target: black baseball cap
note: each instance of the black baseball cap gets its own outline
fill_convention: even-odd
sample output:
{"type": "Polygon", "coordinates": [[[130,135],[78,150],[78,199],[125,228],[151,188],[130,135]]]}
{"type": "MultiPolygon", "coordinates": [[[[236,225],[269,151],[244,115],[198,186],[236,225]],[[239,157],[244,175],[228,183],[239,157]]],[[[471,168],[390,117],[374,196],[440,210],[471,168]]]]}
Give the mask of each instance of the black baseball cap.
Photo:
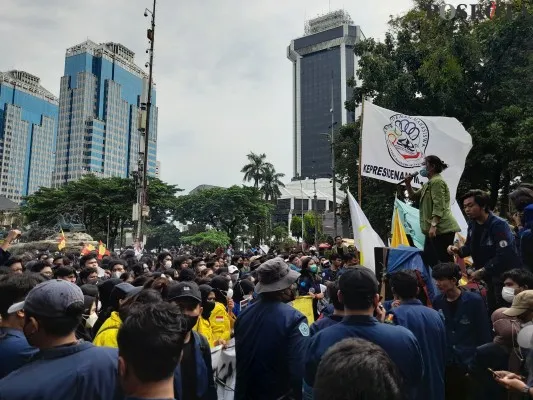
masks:
{"type": "Polygon", "coordinates": [[[202,299],[201,291],[196,283],[187,281],[188,282],[180,282],[176,284],[172,285],[168,287],[167,297],[167,301],[171,301],[181,299],[185,299],[187,298],[195,300],[201,303],[202,299]]]}
{"type": "Polygon", "coordinates": [[[363,295],[374,295],[378,293],[379,284],[375,275],[374,272],[367,268],[362,266],[356,266],[358,267],[347,268],[339,279],[339,290],[344,293],[352,292],[357,292],[363,295]]]}

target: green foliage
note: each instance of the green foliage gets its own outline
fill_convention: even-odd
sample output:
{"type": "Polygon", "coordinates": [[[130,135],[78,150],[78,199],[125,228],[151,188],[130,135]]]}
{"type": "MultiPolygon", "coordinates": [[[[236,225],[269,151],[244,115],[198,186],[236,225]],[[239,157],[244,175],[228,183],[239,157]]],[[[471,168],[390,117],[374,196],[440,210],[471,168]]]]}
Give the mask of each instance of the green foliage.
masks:
{"type": "Polygon", "coordinates": [[[180,232],[178,228],[172,223],[164,223],[162,224],[148,227],[146,248],[148,249],[171,248],[172,246],[176,246],[180,244],[180,232]]]}
{"type": "Polygon", "coordinates": [[[292,236],[296,237],[299,240],[302,236],[302,219],[299,215],[294,215],[291,220],[290,225],[290,229],[292,236]]]}
{"type": "Polygon", "coordinates": [[[311,244],[315,244],[315,230],[317,233],[318,238],[322,232],[322,221],[321,216],[314,211],[304,213],[304,229],[303,238],[306,243],[311,244]]]}
{"type": "Polygon", "coordinates": [[[286,186],[279,180],[285,176],[283,173],[277,173],[272,165],[268,165],[264,170],[262,175],[260,179],[262,183],[261,190],[263,193],[266,201],[270,200],[275,201],[281,196],[280,187],[286,186]]]}
{"type": "Polygon", "coordinates": [[[226,232],[215,230],[217,229],[212,229],[206,232],[201,232],[191,236],[187,236],[182,238],[182,242],[195,246],[199,247],[207,251],[215,251],[219,247],[227,247],[230,243],[230,239],[226,233],[226,232]]]}
{"type": "Polygon", "coordinates": [[[252,227],[259,226],[270,213],[272,206],[262,199],[260,193],[254,188],[233,186],[229,188],[211,188],[196,193],[178,197],[176,212],[182,222],[191,222],[197,224],[209,225],[214,228],[225,232],[230,239],[231,243],[235,246],[237,236],[246,232],[246,227],[252,227]]]}
{"type": "MultiPolygon", "coordinates": [[[[533,40],[533,14],[517,12],[512,19],[498,18],[476,22],[461,19],[443,20],[438,16],[428,17],[425,7],[436,2],[431,0],[415,0],[415,6],[405,15],[391,19],[385,40],[380,43],[371,38],[355,45],[355,53],[359,58],[358,85],[351,81],[355,96],[345,105],[351,111],[360,105],[363,97],[372,98],[373,103],[382,107],[410,115],[445,116],[455,117],[462,123],[472,136],[474,146],[467,160],[465,170],[458,189],[459,195],[472,187],[491,191],[493,205],[499,198],[503,214],[508,203],[506,198],[511,180],[518,177],[525,182],[533,179],[533,129],[533,97],[530,89],[533,84],[533,58],[529,45],[533,40]]],[[[362,207],[376,231],[385,239],[389,228],[395,187],[386,183],[364,177],[362,207]]],[[[349,189],[356,198],[358,159],[359,124],[342,126],[336,134],[335,149],[338,176],[342,181],[344,189],[349,189]]],[[[341,208],[342,217],[347,218],[347,204],[341,208]]],[[[497,7],[505,7],[505,3],[499,3],[497,7]]]]}
{"type": "Polygon", "coordinates": [[[279,180],[285,176],[283,173],[277,173],[274,167],[271,163],[266,161],[266,154],[257,155],[251,151],[247,156],[249,163],[244,166],[241,171],[244,175],[244,181],[248,182],[253,181],[254,183],[254,188],[260,189],[266,201],[270,200],[274,203],[281,194],[279,187],[284,187],[284,184],[279,180]]]}
{"type": "MultiPolygon", "coordinates": [[[[131,224],[132,212],[132,207],[136,200],[136,192],[132,178],[128,179],[116,177],[108,178],[99,178],[92,175],[88,175],[79,180],[71,182],[58,188],[44,188],[25,198],[21,211],[27,223],[37,223],[43,227],[53,227],[57,222],[59,216],[68,214],[78,216],[80,220],[86,227],[88,233],[96,239],[105,241],[109,230],[110,246],[112,248],[122,226],[131,224]]],[[[150,179],[148,189],[148,196],[150,209],[151,225],[155,226],[166,223],[175,214],[176,194],[180,189],[173,185],[169,185],[157,179],[150,179]]]]}

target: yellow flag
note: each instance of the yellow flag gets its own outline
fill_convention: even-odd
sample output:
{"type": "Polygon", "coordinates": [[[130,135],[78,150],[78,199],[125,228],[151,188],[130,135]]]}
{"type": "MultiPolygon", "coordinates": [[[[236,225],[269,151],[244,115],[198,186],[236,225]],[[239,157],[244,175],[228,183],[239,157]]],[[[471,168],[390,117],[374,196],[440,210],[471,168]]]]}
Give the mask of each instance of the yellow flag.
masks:
{"type": "Polygon", "coordinates": [[[312,300],[313,300],[311,296],[299,296],[292,302],[292,306],[299,311],[305,316],[307,317],[308,323],[310,326],[314,321],[313,304],[312,300]]]}
{"type": "Polygon", "coordinates": [[[58,250],[60,251],[66,247],[66,238],[62,229],[61,230],[61,234],[59,240],[58,246],[58,250]]]}
{"type": "Polygon", "coordinates": [[[400,220],[397,208],[394,212],[393,222],[393,226],[391,243],[391,247],[395,248],[399,246],[399,245],[403,245],[410,246],[404,227],[400,220]]]}

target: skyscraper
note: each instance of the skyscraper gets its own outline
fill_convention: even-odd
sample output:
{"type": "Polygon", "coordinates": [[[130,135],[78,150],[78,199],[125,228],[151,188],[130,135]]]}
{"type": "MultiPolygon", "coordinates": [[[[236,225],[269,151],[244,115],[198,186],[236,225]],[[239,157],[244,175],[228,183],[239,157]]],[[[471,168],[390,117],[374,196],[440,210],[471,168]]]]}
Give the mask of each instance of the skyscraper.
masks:
{"type": "MultiPolygon", "coordinates": [[[[54,179],[55,186],[76,180],[88,173],[103,177],[127,177],[137,169],[140,147],[140,136],[138,127],[143,114],[141,110],[145,108],[148,80],[147,74],[134,63],[134,53],[120,44],[111,42],[100,44],[88,41],[67,49],[66,54],[64,75],[61,79],[57,152],[54,179]]],[[[149,138],[148,173],[154,177],[156,169],[157,115],[155,87],[152,93],[152,107],[149,138]]]]}
{"type": "Polygon", "coordinates": [[[54,166],[54,154],[56,141],[58,110],[58,99],[51,93],[41,86],[39,78],[26,72],[14,70],[0,74],[0,195],[20,203],[22,197],[33,193],[41,187],[50,187],[52,183],[52,177],[54,166]]]}
{"type": "Polygon", "coordinates": [[[328,136],[331,131],[333,122],[334,130],[347,123],[355,121],[356,116],[345,109],[344,103],[352,98],[353,90],[347,84],[350,78],[354,78],[357,67],[357,59],[353,51],[354,45],[364,37],[359,26],[355,26],[347,12],[338,10],[308,21],[305,25],[305,36],[292,40],[287,50],[287,56],[293,63],[294,136],[293,140],[294,152],[294,177],[325,178],[331,177],[331,148],[328,136]]]}

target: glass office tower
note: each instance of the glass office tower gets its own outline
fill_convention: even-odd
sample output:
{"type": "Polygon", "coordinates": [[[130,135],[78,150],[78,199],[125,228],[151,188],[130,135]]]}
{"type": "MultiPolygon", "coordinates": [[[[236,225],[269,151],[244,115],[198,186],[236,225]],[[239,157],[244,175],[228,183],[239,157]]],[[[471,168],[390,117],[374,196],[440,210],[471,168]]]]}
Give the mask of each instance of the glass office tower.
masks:
{"type": "MultiPolygon", "coordinates": [[[[57,151],[54,179],[54,185],[58,186],[81,177],[87,173],[102,177],[127,177],[136,170],[139,162],[140,138],[138,127],[142,103],[146,102],[147,85],[148,75],[134,63],[134,53],[119,43],[110,43],[97,44],[89,40],[66,50],[65,75],[61,78],[57,151]]],[[[157,116],[155,84],[152,93],[151,122],[149,136],[148,170],[149,176],[155,176],[156,169],[157,116]]]]}
{"type": "Polygon", "coordinates": [[[357,115],[348,112],[343,104],[352,98],[353,90],[347,84],[350,79],[354,77],[358,66],[353,50],[354,45],[364,37],[359,27],[354,25],[349,15],[343,9],[306,21],[305,36],[292,40],[287,50],[287,56],[293,63],[293,118],[294,176],[304,178],[331,178],[331,147],[329,139],[333,119],[333,128],[337,129],[344,124],[354,121],[357,115]]]}
{"type": "Polygon", "coordinates": [[[57,129],[58,107],[58,100],[55,96],[40,85],[40,78],[23,71],[12,70],[0,74],[0,196],[4,196],[13,201],[20,203],[23,197],[36,191],[41,187],[51,187],[54,167],[54,157],[57,129]]]}

